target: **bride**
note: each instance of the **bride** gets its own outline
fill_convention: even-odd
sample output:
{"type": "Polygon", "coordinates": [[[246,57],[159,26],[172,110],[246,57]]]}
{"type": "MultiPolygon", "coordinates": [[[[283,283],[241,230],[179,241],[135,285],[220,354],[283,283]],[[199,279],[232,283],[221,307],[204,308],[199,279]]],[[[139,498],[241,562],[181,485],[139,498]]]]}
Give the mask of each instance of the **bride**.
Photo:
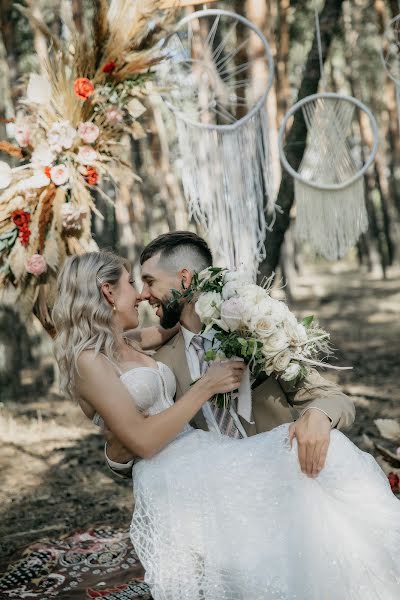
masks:
{"type": "Polygon", "coordinates": [[[160,345],[174,333],[157,328],[138,329],[138,305],[141,300],[123,260],[110,252],[101,251],[68,258],[59,277],[58,296],[53,314],[57,332],[55,347],[63,392],[78,400],[84,413],[91,419],[98,414],[127,449],[144,459],[133,468],[135,506],[131,528],[132,541],[146,572],[145,578],[155,600],[396,600],[400,597],[400,504],[391,492],[387,479],[371,455],[361,451],[336,429],[332,431],[325,469],[315,478],[308,478],[300,469],[295,440],[292,448],[289,443],[289,423],[253,437],[235,439],[191,428],[188,424],[204,403],[217,393],[237,389],[244,369],[243,362],[233,361],[212,365],[184,396],[174,403],[175,377],[166,365],[154,361],[143,349],[160,345]]]}

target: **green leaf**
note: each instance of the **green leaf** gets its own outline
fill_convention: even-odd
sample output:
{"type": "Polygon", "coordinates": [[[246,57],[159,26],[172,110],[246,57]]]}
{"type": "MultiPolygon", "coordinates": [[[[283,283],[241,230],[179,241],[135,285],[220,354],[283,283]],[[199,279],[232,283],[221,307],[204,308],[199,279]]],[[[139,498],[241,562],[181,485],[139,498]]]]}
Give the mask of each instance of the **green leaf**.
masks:
{"type": "Polygon", "coordinates": [[[208,350],[204,355],[204,359],[206,362],[210,362],[216,359],[217,354],[216,350],[210,349],[212,350],[208,350]]]}
{"type": "Polygon", "coordinates": [[[302,323],[304,327],[309,327],[313,321],[314,319],[314,315],[310,315],[312,316],[308,316],[303,319],[302,323]]]}

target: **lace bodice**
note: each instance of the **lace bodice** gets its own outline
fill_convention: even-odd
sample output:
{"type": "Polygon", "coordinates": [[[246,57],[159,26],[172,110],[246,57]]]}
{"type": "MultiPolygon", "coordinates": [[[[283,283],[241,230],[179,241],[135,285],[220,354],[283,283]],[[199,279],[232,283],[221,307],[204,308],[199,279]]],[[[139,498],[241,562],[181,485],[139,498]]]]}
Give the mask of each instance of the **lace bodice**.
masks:
{"type": "Polygon", "coordinates": [[[127,388],[135,402],[136,405],[141,412],[147,412],[151,415],[156,414],[166,409],[173,404],[173,399],[176,389],[176,384],[174,375],[167,365],[157,361],[157,367],[136,367],[128,370],[120,375],[120,380],[127,388]]]}
{"type": "MultiPolygon", "coordinates": [[[[150,415],[155,415],[167,409],[173,404],[173,400],[176,390],[176,382],[174,374],[168,366],[161,362],[157,362],[157,367],[135,367],[120,373],[120,379],[130,393],[135,404],[141,412],[146,412],[150,415]]],[[[104,420],[96,413],[92,421],[97,425],[104,428],[104,420]]],[[[192,428],[188,425],[183,428],[184,432],[192,428]]]]}

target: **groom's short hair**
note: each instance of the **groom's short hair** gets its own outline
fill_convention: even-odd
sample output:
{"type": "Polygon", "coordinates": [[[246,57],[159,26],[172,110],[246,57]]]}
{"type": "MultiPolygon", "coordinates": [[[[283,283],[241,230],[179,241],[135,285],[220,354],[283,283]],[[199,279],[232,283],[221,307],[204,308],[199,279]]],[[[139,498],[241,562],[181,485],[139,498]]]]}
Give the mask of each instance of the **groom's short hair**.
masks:
{"type": "Polygon", "coordinates": [[[160,261],[164,266],[178,270],[185,267],[198,272],[212,265],[213,260],[211,251],[205,240],[196,234],[189,231],[175,231],[160,235],[146,246],[142,252],[140,258],[140,264],[142,265],[148,260],[156,254],[160,254],[160,261]]]}

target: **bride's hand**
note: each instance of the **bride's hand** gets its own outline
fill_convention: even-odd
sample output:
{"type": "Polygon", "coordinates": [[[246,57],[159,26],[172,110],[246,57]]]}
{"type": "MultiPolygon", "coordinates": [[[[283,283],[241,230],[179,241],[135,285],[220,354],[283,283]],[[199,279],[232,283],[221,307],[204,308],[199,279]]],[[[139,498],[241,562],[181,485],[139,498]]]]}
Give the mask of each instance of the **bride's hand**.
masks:
{"type": "Polygon", "coordinates": [[[210,385],[212,394],[225,393],[236,390],[240,385],[246,366],[245,362],[238,360],[230,360],[226,361],[214,362],[208,369],[202,378],[205,381],[210,385]]]}

